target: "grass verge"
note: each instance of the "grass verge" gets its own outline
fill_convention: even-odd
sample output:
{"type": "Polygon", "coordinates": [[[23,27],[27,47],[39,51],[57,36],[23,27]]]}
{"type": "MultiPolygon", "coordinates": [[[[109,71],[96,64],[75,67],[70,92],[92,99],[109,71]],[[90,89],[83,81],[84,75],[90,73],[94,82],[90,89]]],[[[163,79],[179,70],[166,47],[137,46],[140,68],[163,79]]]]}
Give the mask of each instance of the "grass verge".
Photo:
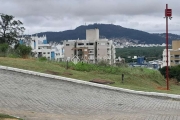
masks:
{"type": "Polygon", "coordinates": [[[170,83],[170,90],[165,90],[166,86],[166,82],[162,75],[157,70],[153,70],[144,68],[140,68],[118,67],[103,66],[84,64],[73,65],[72,63],[69,63],[69,69],[66,69],[66,63],[62,62],[44,61],[40,61],[36,59],[26,59],[16,58],[0,57],[0,65],[8,66],[23,69],[35,71],[39,72],[52,74],[54,73],[57,75],[72,78],[88,81],[95,79],[101,79],[115,82],[116,83],[110,85],[112,86],[124,88],[136,90],[146,91],[155,92],[160,92],[176,94],[180,94],[180,86],[176,85],[173,81],[171,82],[170,83]],[[124,83],[121,83],[121,74],[124,73],[124,83]]]}
{"type": "Polygon", "coordinates": [[[24,120],[22,119],[18,118],[4,114],[0,114],[0,120],[24,120]]]}

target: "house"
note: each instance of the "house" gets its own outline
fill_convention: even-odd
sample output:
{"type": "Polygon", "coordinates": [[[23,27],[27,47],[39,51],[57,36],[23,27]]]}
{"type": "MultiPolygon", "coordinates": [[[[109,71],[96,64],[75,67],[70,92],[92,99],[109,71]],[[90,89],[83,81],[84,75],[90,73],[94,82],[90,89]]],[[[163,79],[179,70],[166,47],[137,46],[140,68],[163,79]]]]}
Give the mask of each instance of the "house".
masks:
{"type": "Polygon", "coordinates": [[[96,29],[90,29],[86,30],[86,39],[84,40],[78,40],[80,39],[74,40],[66,40],[63,42],[64,48],[64,59],[67,60],[71,59],[75,57],[76,57],[82,61],[90,62],[91,63],[96,63],[103,60],[108,62],[110,64],[114,64],[115,62],[115,47],[112,40],[104,39],[100,39],[99,36],[99,29],[95,28],[96,29]]]}

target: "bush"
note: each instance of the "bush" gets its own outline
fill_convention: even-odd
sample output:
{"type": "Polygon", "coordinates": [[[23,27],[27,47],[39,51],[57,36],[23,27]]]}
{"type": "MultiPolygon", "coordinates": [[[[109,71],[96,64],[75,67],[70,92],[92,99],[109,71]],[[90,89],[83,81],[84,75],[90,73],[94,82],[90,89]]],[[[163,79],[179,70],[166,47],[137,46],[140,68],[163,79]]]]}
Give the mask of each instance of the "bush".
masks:
{"type": "MultiPolygon", "coordinates": [[[[169,78],[174,78],[178,80],[179,82],[180,80],[180,65],[176,66],[168,67],[169,73],[169,78]]],[[[159,69],[160,73],[166,78],[166,66],[164,67],[159,69]]]]}
{"type": "Polygon", "coordinates": [[[47,58],[45,57],[41,57],[40,56],[39,61],[47,61],[47,58]]]}
{"type": "MultiPolygon", "coordinates": [[[[166,66],[165,66],[161,68],[159,68],[160,73],[166,78],[166,66]]],[[[170,72],[170,67],[168,67],[168,71],[170,72]]],[[[171,78],[171,75],[170,76],[171,78]]]]}
{"type": "MultiPolygon", "coordinates": [[[[119,74],[122,68],[108,65],[109,66],[105,66],[101,64],[100,65],[98,64],[94,64],[82,63],[80,62],[75,65],[74,63],[70,62],[68,62],[68,68],[79,71],[84,71],[88,72],[93,71],[97,71],[101,73],[108,73],[115,74],[119,74]]],[[[66,67],[66,62],[60,62],[60,65],[64,67],[66,67]]]]}
{"type": "Polygon", "coordinates": [[[23,45],[19,45],[17,48],[18,54],[23,58],[28,58],[29,54],[31,53],[32,48],[29,46],[23,45]]]}
{"type": "Polygon", "coordinates": [[[180,65],[176,66],[171,67],[170,76],[171,74],[172,78],[176,78],[179,82],[180,80],[180,65]]]}
{"type": "Polygon", "coordinates": [[[4,58],[6,55],[6,51],[7,53],[8,47],[9,47],[7,43],[2,43],[4,44],[0,44],[0,52],[3,53],[4,58]]]}
{"type": "Polygon", "coordinates": [[[103,66],[108,66],[109,65],[107,61],[103,60],[102,60],[98,62],[98,65],[103,66]]]}

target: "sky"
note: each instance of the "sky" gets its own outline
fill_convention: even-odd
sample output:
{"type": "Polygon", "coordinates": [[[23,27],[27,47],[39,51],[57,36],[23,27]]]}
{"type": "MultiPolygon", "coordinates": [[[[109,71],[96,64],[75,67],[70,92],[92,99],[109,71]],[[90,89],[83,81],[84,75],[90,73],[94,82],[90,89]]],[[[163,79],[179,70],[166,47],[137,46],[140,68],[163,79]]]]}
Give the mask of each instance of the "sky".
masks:
{"type": "Polygon", "coordinates": [[[86,25],[95,23],[112,24],[119,25],[126,28],[130,28],[148,32],[151,33],[166,33],[166,19],[162,17],[165,17],[164,13],[167,3],[169,9],[172,9],[172,19],[168,20],[169,24],[169,32],[180,35],[180,9],[179,4],[180,6],[180,0],[0,0],[0,13],[11,15],[13,15],[15,20],[19,20],[23,22],[23,25],[26,29],[24,34],[33,34],[43,32],[51,31],[56,32],[73,29],[81,25],[86,25]]]}

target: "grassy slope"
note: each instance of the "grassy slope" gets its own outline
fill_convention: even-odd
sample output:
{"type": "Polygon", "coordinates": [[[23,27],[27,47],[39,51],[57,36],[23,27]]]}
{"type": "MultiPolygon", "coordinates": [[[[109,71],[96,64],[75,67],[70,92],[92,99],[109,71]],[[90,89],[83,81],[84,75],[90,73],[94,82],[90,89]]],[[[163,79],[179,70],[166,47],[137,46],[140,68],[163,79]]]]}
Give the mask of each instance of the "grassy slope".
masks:
{"type": "Polygon", "coordinates": [[[41,72],[45,72],[48,70],[58,72],[60,76],[62,76],[79,79],[87,81],[97,78],[114,81],[116,83],[111,85],[112,86],[120,87],[125,88],[137,90],[150,91],[163,92],[176,94],[180,94],[180,86],[179,86],[172,84],[170,86],[171,90],[168,91],[164,90],[157,89],[157,87],[162,89],[167,87],[164,79],[160,74],[158,71],[143,68],[127,68],[123,67],[119,69],[122,71],[118,74],[115,74],[105,73],[101,71],[93,71],[89,72],[83,71],[78,71],[70,69],[66,70],[62,63],[44,61],[44,62],[33,59],[10,58],[6,58],[0,57],[0,65],[10,66],[13,67],[30,70],[41,72]],[[125,83],[121,83],[121,75],[123,72],[125,76],[124,79],[125,83]],[[74,74],[72,75],[68,75],[63,73],[68,73],[66,72],[74,74]]]}

